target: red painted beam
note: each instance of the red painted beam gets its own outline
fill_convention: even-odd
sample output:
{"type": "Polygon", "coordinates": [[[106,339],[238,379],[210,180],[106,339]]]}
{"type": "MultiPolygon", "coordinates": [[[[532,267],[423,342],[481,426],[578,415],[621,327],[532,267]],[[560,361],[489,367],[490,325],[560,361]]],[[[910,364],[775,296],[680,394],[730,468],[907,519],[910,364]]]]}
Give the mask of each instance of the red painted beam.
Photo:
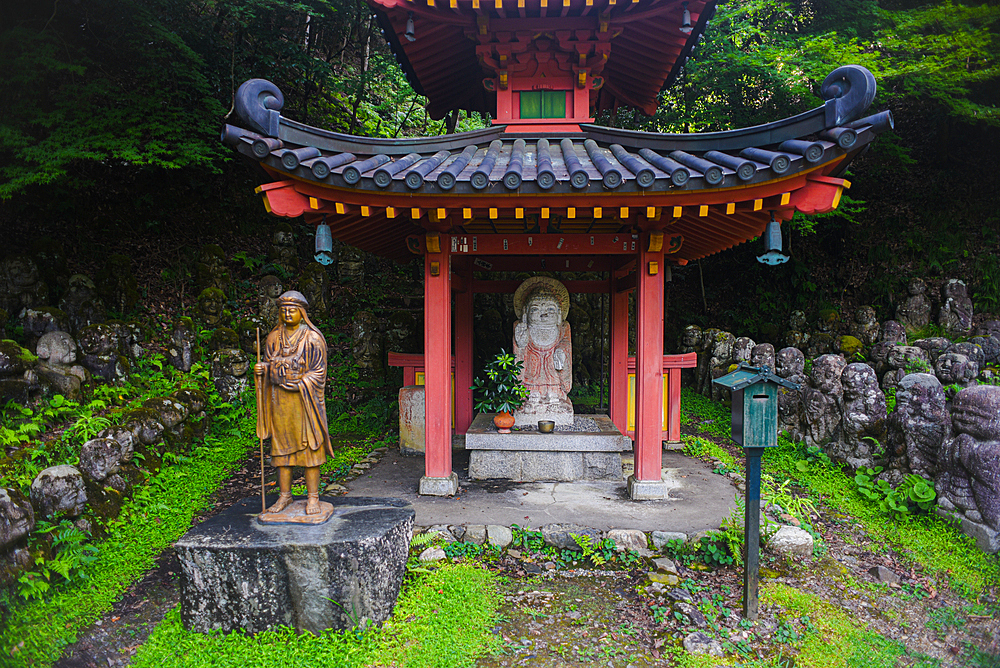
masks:
{"type": "MultiPolygon", "coordinates": [[[[523,281],[517,280],[472,280],[472,292],[477,293],[500,294],[513,294],[523,281]]],[[[570,294],[606,294],[608,290],[608,285],[606,281],[568,280],[562,282],[570,294]]]]}

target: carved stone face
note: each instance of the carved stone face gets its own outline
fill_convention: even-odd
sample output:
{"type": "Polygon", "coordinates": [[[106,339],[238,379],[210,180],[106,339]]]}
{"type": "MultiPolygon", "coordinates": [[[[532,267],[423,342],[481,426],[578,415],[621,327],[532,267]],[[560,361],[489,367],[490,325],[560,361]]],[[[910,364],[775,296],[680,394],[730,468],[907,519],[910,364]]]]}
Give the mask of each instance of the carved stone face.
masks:
{"type": "Polygon", "coordinates": [[[787,347],[780,350],[776,356],[776,373],[783,378],[789,378],[795,375],[801,375],[804,371],[804,354],[797,348],[791,347],[787,347]]]}
{"type": "Polygon", "coordinates": [[[371,313],[363,311],[356,314],[353,326],[353,353],[357,367],[369,369],[381,368],[381,341],[377,320],[371,313]]]}
{"type": "Polygon", "coordinates": [[[735,339],[732,349],[732,357],[735,362],[745,362],[749,360],[753,347],[756,345],[754,341],[748,337],[740,337],[735,339]]]}
{"type": "Polygon", "coordinates": [[[693,348],[699,346],[702,336],[702,329],[696,325],[689,325],[684,330],[682,338],[682,346],[693,348]]]}
{"type": "Polygon", "coordinates": [[[873,368],[863,363],[852,363],[845,367],[841,376],[844,400],[846,401],[864,398],[867,393],[878,391],[878,378],[873,368]]]}
{"type": "Polygon", "coordinates": [[[805,328],[807,321],[806,315],[803,311],[797,310],[792,312],[789,318],[789,328],[794,331],[801,331],[805,328]]]}
{"type": "Polygon", "coordinates": [[[273,240],[274,244],[278,246],[289,247],[294,246],[294,240],[293,233],[289,231],[278,230],[274,233],[273,240]]]}
{"type": "Polygon", "coordinates": [[[876,317],[875,310],[870,306],[861,306],[855,311],[854,318],[855,322],[860,325],[876,325],[876,317]]]}
{"type": "Polygon", "coordinates": [[[952,421],[956,432],[968,434],[980,441],[1000,441],[1000,387],[982,385],[964,389],[955,396],[951,407],[952,421]]]}
{"type": "Polygon", "coordinates": [[[34,285],[38,280],[38,269],[34,262],[29,258],[25,256],[14,256],[4,261],[3,267],[8,278],[12,286],[24,288],[34,285]]]}
{"type": "Polygon", "coordinates": [[[283,292],[283,286],[280,280],[275,276],[268,275],[262,278],[261,281],[261,287],[263,295],[267,298],[272,299],[277,299],[283,292]]]}
{"type": "Polygon", "coordinates": [[[942,288],[942,294],[945,300],[951,299],[960,300],[967,299],[967,289],[966,285],[963,281],[956,279],[950,279],[942,288]]]}
{"type": "Polygon", "coordinates": [[[525,321],[530,330],[534,328],[556,328],[562,323],[561,310],[559,304],[555,297],[543,291],[538,291],[530,297],[524,311],[525,321]]]}
{"type": "Polygon", "coordinates": [[[922,294],[926,292],[926,285],[922,279],[918,278],[914,278],[909,281],[908,286],[908,290],[909,294],[914,296],[922,294]]]}
{"type": "Polygon", "coordinates": [[[938,378],[944,385],[955,384],[963,384],[973,381],[978,375],[978,365],[966,356],[959,353],[951,352],[942,355],[938,358],[935,371],[938,378]]]}
{"type": "Polygon", "coordinates": [[[907,340],[905,328],[897,321],[890,320],[883,323],[882,327],[881,340],[885,342],[900,343],[905,345],[907,340]]]}
{"type": "Polygon", "coordinates": [[[766,343],[755,345],[750,354],[750,364],[758,368],[763,367],[773,370],[775,369],[775,353],[773,345],[766,343]]]}
{"type": "Polygon", "coordinates": [[[203,315],[219,317],[223,310],[223,300],[212,294],[204,294],[199,300],[199,309],[203,315]]]}
{"type": "Polygon", "coordinates": [[[40,357],[52,365],[69,365],[76,361],[76,344],[68,333],[60,331],[45,333],[38,341],[36,353],[40,357]]]}
{"type": "Polygon", "coordinates": [[[939,422],[943,419],[947,419],[946,406],[946,396],[939,380],[930,374],[910,374],[901,381],[896,393],[896,412],[900,415],[904,425],[904,431],[910,432],[914,430],[905,429],[906,425],[919,421],[928,422],[939,422]]]}
{"type": "Polygon", "coordinates": [[[825,394],[838,394],[842,393],[841,377],[845,364],[844,358],[838,355],[827,354],[819,357],[814,362],[810,377],[813,386],[825,394]]]}

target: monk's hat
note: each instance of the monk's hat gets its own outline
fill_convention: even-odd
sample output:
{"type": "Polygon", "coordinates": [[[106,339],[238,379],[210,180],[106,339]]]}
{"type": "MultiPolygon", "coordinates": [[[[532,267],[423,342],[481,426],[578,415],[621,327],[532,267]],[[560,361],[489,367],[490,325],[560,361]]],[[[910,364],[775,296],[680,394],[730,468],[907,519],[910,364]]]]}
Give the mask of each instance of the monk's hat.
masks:
{"type": "Polygon", "coordinates": [[[518,319],[522,318],[524,308],[531,296],[540,291],[551,295],[559,304],[563,321],[567,318],[570,306],[569,294],[567,288],[559,281],[550,277],[537,276],[526,279],[516,290],[513,298],[515,314],[518,319]]]}
{"type": "Polygon", "coordinates": [[[285,291],[277,300],[278,305],[295,305],[304,308],[308,308],[309,304],[307,299],[301,292],[293,290],[285,291]]]}

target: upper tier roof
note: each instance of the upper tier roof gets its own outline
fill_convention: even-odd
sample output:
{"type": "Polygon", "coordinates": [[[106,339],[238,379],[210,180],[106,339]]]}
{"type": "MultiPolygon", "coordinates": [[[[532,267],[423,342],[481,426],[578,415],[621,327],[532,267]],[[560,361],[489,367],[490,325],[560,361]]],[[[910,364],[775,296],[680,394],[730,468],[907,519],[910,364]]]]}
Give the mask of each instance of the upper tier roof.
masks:
{"type": "MultiPolygon", "coordinates": [[[[495,92],[485,90],[482,81],[495,74],[478,59],[475,47],[484,41],[517,40],[554,37],[559,31],[573,39],[591,39],[611,44],[608,58],[599,66],[606,81],[596,98],[597,110],[609,109],[619,104],[637,108],[651,115],[655,110],[657,93],[673,81],[716,10],[716,0],[688,0],[693,30],[689,35],[681,31],[683,8],[680,0],[368,0],[377,13],[384,34],[414,90],[429,98],[428,110],[432,118],[440,119],[455,108],[496,114],[495,92]],[[413,42],[405,37],[407,22],[411,14],[414,21],[413,42]]],[[[589,68],[595,64],[592,51],[589,68]]]]}
{"type": "Polygon", "coordinates": [[[786,221],[796,212],[813,213],[834,209],[846,184],[841,178],[851,160],[893,122],[889,111],[862,118],[875,94],[875,80],[865,68],[846,65],[828,76],[821,89],[828,102],[794,117],[751,128],[700,134],[658,134],[584,125],[580,134],[506,135],[502,125],[474,132],[412,139],[375,139],[346,135],[304,125],[280,116],[283,97],[274,85],[262,80],[248,80],[237,93],[236,111],[248,129],[226,126],[222,140],[261,164],[277,181],[261,187],[274,214],[328,216],[335,237],[360,248],[400,260],[407,256],[406,236],[422,228],[467,233],[513,229],[528,233],[531,219],[548,219],[552,211],[559,210],[564,232],[618,232],[653,225],[665,210],[673,219],[668,229],[685,240],[675,259],[685,261],[709,255],[761,234],[771,212],[786,221]]]}

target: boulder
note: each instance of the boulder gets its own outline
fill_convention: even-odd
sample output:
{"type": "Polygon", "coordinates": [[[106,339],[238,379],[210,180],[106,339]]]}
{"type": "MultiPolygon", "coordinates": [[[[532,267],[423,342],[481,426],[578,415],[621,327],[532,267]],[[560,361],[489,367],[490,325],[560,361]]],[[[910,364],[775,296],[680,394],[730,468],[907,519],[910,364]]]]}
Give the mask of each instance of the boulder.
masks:
{"type": "Polygon", "coordinates": [[[18,491],[0,488],[0,551],[5,550],[33,530],[35,526],[35,520],[34,511],[29,501],[18,491]]]}
{"type": "Polygon", "coordinates": [[[686,541],[687,537],[685,533],[679,532],[653,531],[651,535],[652,543],[657,550],[662,550],[670,540],[678,540],[682,542],[686,541]]]}
{"type": "Polygon", "coordinates": [[[638,530],[618,529],[614,529],[607,532],[606,538],[613,540],[618,551],[634,550],[644,557],[652,554],[648,547],[647,538],[644,532],[638,530]]]}
{"type": "Polygon", "coordinates": [[[488,525],[486,529],[487,540],[490,544],[503,549],[512,543],[513,538],[511,529],[505,526],[499,525],[488,525]]]}
{"type": "Polygon", "coordinates": [[[109,438],[95,438],[86,442],[81,449],[79,464],[80,470],[90,480],[96,483],[102,482],[111,475],[117,473],[119,469],[121,448],[117,442],[109,438]]]}
{"type": "Polygon", "coordinates": [[[77,468],[67,465],[61,465],[48,468],[40,472],[31,485],[30,492],[31,503],[41,517],[51,518],[59,514],[64,514],[70,517],[76,517],[82,514],[86,508],[87,498],[83,475],[77,468]]]}
{"type": "Polygon", "coordinates": [[[801,528],[784,525],[767,541],[767,549],[778,555],[797,557],[811,557],[813,552],[814,540],[810,534],[801,528]]]}

